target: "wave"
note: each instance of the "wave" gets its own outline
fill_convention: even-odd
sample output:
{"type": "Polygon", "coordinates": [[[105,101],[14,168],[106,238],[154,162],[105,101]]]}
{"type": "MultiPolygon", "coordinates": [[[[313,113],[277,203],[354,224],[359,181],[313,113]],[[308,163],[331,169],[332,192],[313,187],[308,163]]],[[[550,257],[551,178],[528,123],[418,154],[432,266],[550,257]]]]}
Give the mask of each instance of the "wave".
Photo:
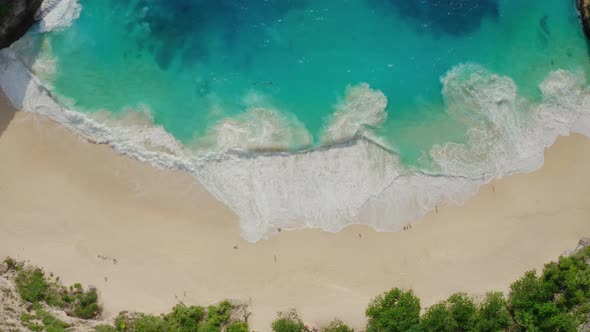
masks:
{"type": "Polygon", "coordinates": [[[218,152],[238,148],[252,151],[287,150],[294,148],[306,147],[311,145],[313,141],[312,136],[301,122],[293,116],[288,117],[275,110],[258,108],[253,108],[235,117],[225,118],[208,130],[207,134],[196,142],[197,148],[201,151],[218,152]]]}
{"type": "Polygon", "coordinates": [[[78,0],[44,0],[41,5],[35,16],[38,21],[39,19],[38,28],[39,32],[45,32],[57,30],[62,30],[68,28],[79,17],[83,7],[78,2],[78,0]]]}
{"type": "Polygon", "coordinates": [[[210,131],[208,154],[199,156],[185,147],[161,127],[137,123],[103,122],[62,106],[17,57],[12,49],[0,50],[0,86],[14,105],[24,110],[39,113],[63,125],[92,142],[109,144],[119,153],[126,154],[157,167],[189,172],[217,198],[239,215],[242,234],[247,241],[255,242],[271,235],[281,229],[319,228],[334,233],[349,225],[362,223],[381,231],[399,230],[405,224],[416,221],[437,206],[461,203],[474,194],[482,184],[513,173],[533,171],[542,165],[544,148],[552,144],[558,137],[574,131],[590,136],[590,93],[582,74],[559,70],[551,73],[540,86],[542,100],[535,104],[518,95],[517,85],[508,77],[496,75],[474,64],[458,65],[442,78],[444,100],[449,113],[472,127],[467,144],[449,143],[432,147],[430,154],[435,170],[429,173],[407,168],[393,151],[368,135],[364,127],[377,125],[384,120],[387,97],[366,85],[349,88],[347,96],[328,122],[326,141],[337,143],[295,152],[278,152],[260,151],[272,141],[277,149],[293,145],[294,140],[306,145],[311,138],[301,123],[273,111],[256,109],[231,119],[224,120],[210,131]],[[255,126],[252,117],[264,120],[255,126]]]}

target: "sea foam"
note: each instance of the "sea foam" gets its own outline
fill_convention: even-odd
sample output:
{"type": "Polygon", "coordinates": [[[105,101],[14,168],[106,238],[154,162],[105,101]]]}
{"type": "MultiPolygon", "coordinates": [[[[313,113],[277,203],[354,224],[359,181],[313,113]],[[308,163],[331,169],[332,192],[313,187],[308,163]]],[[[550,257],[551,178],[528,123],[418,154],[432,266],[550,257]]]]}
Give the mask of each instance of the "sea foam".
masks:
{"type": "Polygon", "coordinates": [[[79,18],[82,8],[82,7],[78,2],[78,0],[46,0],[42,2],[41,6],[37,12],[35,17],[39,22],[38,27],[39,31],[44,32],[56,30],[62,30],[71,26],[72,22],[79,18]]]}
{"type": "Polygon", "coordinates": [[[292,146],[292,140],[308,141],[308,133],[300,123],[270,110],[254,110],[224,121],[212,129],[213,143],[223,151],[199,155],[187,149],[162,128],[154,125],[105,124],[61,105],[18,58],[12,49],[0,50],[0,85],[15,106],[24,110],[39,113],[65,126],[90,141],[109,144],[117,151],[158,167],[185,171],[191,174],[239,216],[243,237],[252,242],[265,238],[281,229],[319,228],[334,233],[349,225],[363,223],[381,231],[398,230],[405,224],[415,221],[438,206],[461,203],[476,192],[479,185],[513,173],[533,171],[542,165],[544,148],[552,144],[558,136],[576,132],[590,134],[590,93],[582,74],[560,70],[550,73],[540,87],[543,96],[540,102],[534,103],[519,96],[516,84],[508,77],[497,75],[473,64],[458,65],[442,78],[442,91],[449,114],[470,126],[469,139],[465,144],[448,143],[433,147],[429,154],[435,166],[432,172],[423,172],[405,167],[394,152],[367,136],[364,127],[378,125],[384,117],[387,100],[382,93],[365,85],[349,88],[347,97],[337,107],[326,128],[327,141],[339,141],[331,145],[295,152],[260,152],[263,142],[292,146]],[[249,117],[266,118],[259,127],[253,127],[249,117]]]}

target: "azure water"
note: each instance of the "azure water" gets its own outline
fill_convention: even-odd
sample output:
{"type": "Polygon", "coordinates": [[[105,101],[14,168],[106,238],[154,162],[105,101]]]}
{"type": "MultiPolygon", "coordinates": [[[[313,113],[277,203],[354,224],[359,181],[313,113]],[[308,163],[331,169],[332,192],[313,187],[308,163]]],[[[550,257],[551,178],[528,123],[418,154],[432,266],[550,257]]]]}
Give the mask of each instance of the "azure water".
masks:
{"type": "Polygon", "coordinates": [[[586,132],[588,51],[573,2],[557,0],[528,1],[520,0],[266,0],[130,0],[62,0],[40,25],[14,48],[13,72],[17,62],[28,67],[57,100],[62,112],[74,112],[74,117],[86,116],[85,127],[64,116],[60,121],[92,137],[108,131],[108,138],[99,138],[123,152],[160,166],[178,168],[193,173],[208,189],[240,215],[244,236],[253,242],[272,233],[278,228],[319,227],[332,232],[361,221],[381,230],[395,230],[440,204],[461,202],[485,182],[514,172],[529,171],[541,166],[544,147],[551,144],[557,136],[574,131],[586,132]]]}

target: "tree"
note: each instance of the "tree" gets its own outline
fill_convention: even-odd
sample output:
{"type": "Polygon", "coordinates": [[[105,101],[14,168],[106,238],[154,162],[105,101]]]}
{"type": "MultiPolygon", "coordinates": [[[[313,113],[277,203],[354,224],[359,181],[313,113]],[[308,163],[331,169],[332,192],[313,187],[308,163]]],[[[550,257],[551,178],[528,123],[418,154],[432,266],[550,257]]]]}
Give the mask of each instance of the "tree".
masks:
{"type": "Polygon", "coordinates": [[[488,292],[478,311],[477,317],[476,330],[483,332],[495,332],[508,330],[513,324],[510,314],[507,308],[507,303],[502,293],[500,292],[488,292]]]}
{"type": "Polygon", "coordinates": [[[354,330],[338,319],[334,319],[327,328],[323,329],[323,332],[354,332],[354,330]]]}
{"type": "Polygon", "coordinates": [[[420,323],[421,329],[424,331],[451,332],[456,332],[458,329],[458,325],[453,316],[446,302],[440,302],[428,308],[424,315],[422,317],[420,323]]]}
{"type": "Polygon", "coordinates": [[[457,324],[457,332],[470,332],[475,330],[476,317],[477,313],[477,308],[473,300],[467,294],[463,293],[457,293],[450,296],[447,301],[449,306],[449,309],[453,318],[457,324]]]}
{"type": "Polygon", "coordinates": [[[411,290],[405,292],[397,288],[385,293],[372,300],[367,309],[366,314],[369,319],[368,321],[367,332],[403,332],[414,329],[419,326],[420,310],[420,301],[411,290]]]}
{"type": "Polygon", "coordinates": [[[294,310],[287,313],[278,313],[278,317],[272,324],[272,330],[275,332],[303,332],[305,329],[305,325],[299,317],[297,313],[294,310]]]}

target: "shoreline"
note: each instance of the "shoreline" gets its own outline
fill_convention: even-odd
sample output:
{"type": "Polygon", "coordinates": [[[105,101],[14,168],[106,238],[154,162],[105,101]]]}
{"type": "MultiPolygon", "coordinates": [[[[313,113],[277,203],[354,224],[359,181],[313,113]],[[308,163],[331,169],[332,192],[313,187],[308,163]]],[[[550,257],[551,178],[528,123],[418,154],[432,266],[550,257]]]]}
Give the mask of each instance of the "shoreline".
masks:
{"type": "Polygon", "coordinates": [[[478,194],[459,207],[445,207],[431,213],[406,232],[378,233],[365,226],[350,226],[335,234],[310,229],[285,232],[254,244],[247,243],[240,235],[238,217],[210,194],[189,175],[179,171],[161,170],[117,153],[108,146],[85,142],[67,129],[36,114],[14,111],[1,96],[0,115],[0,199],[3,216],[0,221],[0,255],[26,259],[58,275],[67,283],[78,281],[97,286],[104,301],[107,317],[127,309],[151,313],[166,312],[176,302],[205,305],[227,298],[250,304],[253,315],[250,322],[254,330],[265,331],[277,312],[295,307],[307,322],[323,325],[336,316],[358,329],[365,325],[364,309],[371,298],[393,287],[413,288],[427,306],[457,291],[482,294],[489,290],[503,290],[525,271],[555,259],[580,238],[590,236],[589,184],[590,140],[580,135],[562,138],[546,151],[546,162],[540,171],[507,177],[481,187],[478,194]]]}

